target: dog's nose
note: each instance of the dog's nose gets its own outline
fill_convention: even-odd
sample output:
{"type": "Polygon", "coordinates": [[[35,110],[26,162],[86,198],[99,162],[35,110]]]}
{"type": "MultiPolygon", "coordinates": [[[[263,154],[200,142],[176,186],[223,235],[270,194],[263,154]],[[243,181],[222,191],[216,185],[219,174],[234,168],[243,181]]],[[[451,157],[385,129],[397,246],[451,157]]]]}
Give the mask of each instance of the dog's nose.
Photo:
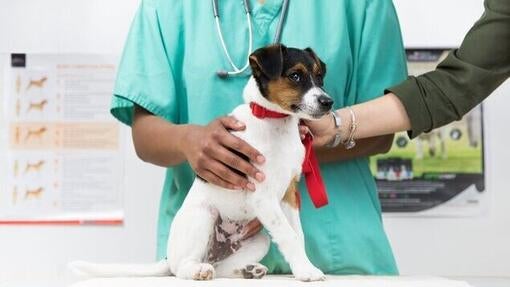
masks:
{"type": "Polygon", "coordinates": [[[329,97],[324,95],[322,95],[318,97],[318,101],[321,106],[325,108],[331,108],[333,104],[333,100],[329,97]]]}

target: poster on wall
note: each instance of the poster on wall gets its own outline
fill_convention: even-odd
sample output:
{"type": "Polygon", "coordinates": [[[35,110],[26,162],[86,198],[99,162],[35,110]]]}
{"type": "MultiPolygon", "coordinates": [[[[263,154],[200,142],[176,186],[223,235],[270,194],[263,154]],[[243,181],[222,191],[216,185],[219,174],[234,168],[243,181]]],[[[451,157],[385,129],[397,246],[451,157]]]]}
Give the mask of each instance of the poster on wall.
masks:
{"type": "Polygon", "coordinates": [[[123,223],[122,193],[123,159],[123,144],[119,125],[108,112],[115,74],[116,57],[96,55],[16,54],[0,54],[0,224],[102,224],[115,225],[123,223]]]}
{"type": "MultiPolygon", "coordinates": [[[[460,120],[443,127],[421,135],[410,141],[406,133],[396,133],[392,148],[389,153],[371,158],[371,169],[376,181],[383,211],[387,214],[402,216],[475,216],[483,214],[487,207],[487,193],[485,189],[483,135],[483,111],[482,106],[477,106],[460,120]]],[[[407,51],[409,75],[419,75],[434,70],[438,63],[447,56],[448,50],[442,49],[413,49],[407,51]]]]}

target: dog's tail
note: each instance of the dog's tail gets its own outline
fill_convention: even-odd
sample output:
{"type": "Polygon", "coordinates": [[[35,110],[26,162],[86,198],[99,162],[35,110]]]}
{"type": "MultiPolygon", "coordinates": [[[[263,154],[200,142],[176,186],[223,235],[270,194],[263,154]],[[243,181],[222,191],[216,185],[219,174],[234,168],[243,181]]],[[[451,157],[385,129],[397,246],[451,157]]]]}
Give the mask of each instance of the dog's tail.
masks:
{"type": "Polygon", "coordinates": [[[99,264],[81,261],[75,261],[68,264],[68,268],[75,274],[80,276],[97,277],[138,277],[161,276],[170,276],[171,274],[168,263],[165,259],[156,263],[146,264],[99,264]]]}

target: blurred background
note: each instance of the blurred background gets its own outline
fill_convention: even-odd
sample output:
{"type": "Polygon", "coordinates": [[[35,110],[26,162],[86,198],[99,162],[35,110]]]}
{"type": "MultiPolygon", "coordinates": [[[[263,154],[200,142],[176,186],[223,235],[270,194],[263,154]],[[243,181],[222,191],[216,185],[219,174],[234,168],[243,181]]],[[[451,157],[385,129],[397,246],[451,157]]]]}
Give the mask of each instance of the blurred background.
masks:
{"type": "MultiPolygon", "coordinates": [[[[510,201],[509,174],[510,152],[508,148],[510,113],[510,85],[508,81],[486,101],[483,108],[483,160],[485,192],[483,211],[467,216],[436,214],[395,215],[387,212],[384,217],[385,225],[402,274],[407,275],[474,276],[499,277],[510,276],[510,201]]],[[[122,204],[124,214],[123,225],[0,225],[0,280],[32,279],[51,280],[68,277],[66,263],[75,259],[123,262],[152,262],[155,258],[157,212],[164,170],[142,162],[137,158],[129,138],[129,129],[121,127],[121,136],[126,144],[122,151],[124,169],[121,176],[122,204]]],[[[132,19],[139,2],[138,0],[0,0],[0,54],[21,53],[76,54],[103,54],[116,56],[120,55],[132,19]]],[[[464,35],[483,11],[483,0],[395,0],[406,48],[413,49],[446,49],[458,47],[464,35]]]]}

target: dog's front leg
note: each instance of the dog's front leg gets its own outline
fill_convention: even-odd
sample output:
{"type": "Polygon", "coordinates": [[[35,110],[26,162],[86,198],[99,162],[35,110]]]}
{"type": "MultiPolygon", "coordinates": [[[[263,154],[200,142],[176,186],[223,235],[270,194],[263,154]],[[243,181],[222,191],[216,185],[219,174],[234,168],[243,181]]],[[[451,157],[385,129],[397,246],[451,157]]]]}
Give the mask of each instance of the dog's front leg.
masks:
{"type": "Polygon", "coordinates": [[[286,202],[281,202],[281,207],[289,222],[289,223],[296,233],[297,233],[298,237],[304,246],[304,236],[301,223],[298,207],[291,206],[291,205],[286,202]]]}
{"type": "Polygon", "coordinates": [[[291,226],[284,213],[281,208],[279,201],[276,197],[267,197],[267,193],[258,192],[260,193],[254,193],[250,203],[258,219],[269,232],[273,240],[276,244],[290,266],[293,273],[297,280],[306,281],[316,281],[325,279],[324,274],[310,262],[305,252],[305,247],[297,232],[291,226]]]}

